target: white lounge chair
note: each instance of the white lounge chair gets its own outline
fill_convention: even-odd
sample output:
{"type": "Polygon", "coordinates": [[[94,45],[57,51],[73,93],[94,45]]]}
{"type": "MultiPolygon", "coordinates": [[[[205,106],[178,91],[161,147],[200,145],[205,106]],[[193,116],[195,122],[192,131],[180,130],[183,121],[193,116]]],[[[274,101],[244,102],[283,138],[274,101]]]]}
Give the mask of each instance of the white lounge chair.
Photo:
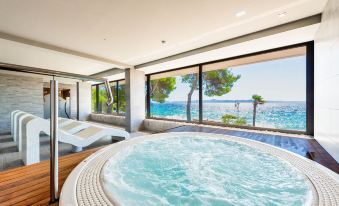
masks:
{"type": "Polygon", "coordinates": [[[11,112],[11,119],[10,117],[11,121],[11,134],[13,137],[14,131],[14,117],[15,113],[19,112],[19,110],[15,110],[11,112]]]}
{"type": "MultiPolygon", "coordinates": [[[[30,116],[37,117],[33,115],[19,110],[15,110],[17,111],[13,111],[11,115],[11,120],[12,124],[11,127],[13,132],[12,133],[13,138],[17,145],[19,152],[23,151],[22,150],[22,129],[23,125],[22,123],[24,119],[25,118],[30,116]]],[[[78,121],[71,120],[69,119],[59,118],[58,122],[63,126],[61,127],[67,127],[68,132],[73,133],[77,132],[86,127],[82,126],[69,126],[67,125],[73,124],[78,121]]]]}
{"type": "Polygon", "coordinates": [[[76,121],[71,119],[61,118],[59,116],[58,121],[58,126],[60,127],[64,126],[73,122],[74,122],[76,121]]]}
{"type": "Polygon", "coordinates": [[[11,132],[14,142],[18,141],[17,140],[17,132],[16,134],[18,123],[18,117],[23,114],[25,114],[25,112],[17,110],[18,111],[15,111],[11,117],[12,117],[12,121],[11,119],[12,124],[11,129],[12,127],[11,132]]]}
{"type": "Polygon", "coordinates": [[[63,124],[62,126],[59,126],[59,129],[68,133],[73,134],[78,132],[91,126],[90,124],[82,122],[76,121],[72,121],[67,124],[63,124]]]}
{"type": "Polygon", "coordinates": [[[22,134],[23,122],[25,118],[29,118],[34,117],[34,116],[28,113],[23,113],[19,115],[18,115],[17,119],[17,123],[16,130],[14,133],[16,140],[17,146],[20,153],[22,150],[22,134]]]}
{"type": "MultiPolygon", "coordinates": [[[[58,138],[59,142],[69,143],[76,147],[78,151],[84,147],[88,146],[101,138],[110,136],[114,139],[122,140],[128,138],[130,134],[125,131],[117,129],[112,128],[108,128],[96,126],[86,123],[79,124],[73,124],[74,127],[65,128],[65,130],[59,128],[58,133],[58,138]],[[71,132],[75,132],[76,130],[80,130],[75,133],[69,133],[71,132]]],[[[40,132],[45,132],[48,136],[50,132],[50,121],[37,117],[32,117],[32,119],[29,118],[25,118],[22,123],[22,150],[23,160],[26,165],[36,163],[40,161],[40,155],[39,138],[40,132]]]]}
{"type": "Polygon", "coordinates": [[[103,138],[109,136],[114,140],[124,140],[128,138],[130,134],[125,131],[118,129],[104,127],[96,126],[89,126],[89,127],[78,132],[74,134],[69,133],[63,130],[59,130],[59,141],[73,145],[73,151],[77,152],[82,151],[82,148],[90,145],[98,140],[103,138]]]}

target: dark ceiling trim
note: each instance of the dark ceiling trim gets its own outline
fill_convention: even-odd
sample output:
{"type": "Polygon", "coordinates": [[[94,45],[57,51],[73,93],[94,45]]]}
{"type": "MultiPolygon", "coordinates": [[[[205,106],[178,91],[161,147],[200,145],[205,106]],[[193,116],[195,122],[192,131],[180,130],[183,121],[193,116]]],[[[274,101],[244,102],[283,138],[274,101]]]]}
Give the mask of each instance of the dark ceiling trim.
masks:
{"type": "Polygon", "coordinates": [[[190,56],[195,55],[213,50],[218,49],[236,44],[237,44],[252,40],[265,37],[276,34],[308,26],[316,24],[321,22],[321,14],[317,14],[312,16],[301,19],[280,25],[272,27],[259,31],[248,34],[230,39],[195,49],[184,52],[166,57],[155,60],[140,64],[135,66],[136,69],[138,69],[158,64],[190,56]]]}
{"type": "Polygon", "coordinates": [[[122,73],[126,72],[125,71],[124,69],[117,68],[113,68],[111,69],[105,70],[101,72],[100,72],[90,75],[91,77],[98,78],[106,77],[122,73]]]}
{"type": "Polygon", "coordinates": [[[0,61],[0,70],[12,71],[17,72],[29,73],[34,74],[51,76],[67,78],[76,79],[86,81],[104,82],[104,79],[92,77],[84,75],[77,74],[65,72],[56,71],[52,70],[44,69],[40,68],[32,67],[25,66],[12,64],[2,63],[0,61]]]}

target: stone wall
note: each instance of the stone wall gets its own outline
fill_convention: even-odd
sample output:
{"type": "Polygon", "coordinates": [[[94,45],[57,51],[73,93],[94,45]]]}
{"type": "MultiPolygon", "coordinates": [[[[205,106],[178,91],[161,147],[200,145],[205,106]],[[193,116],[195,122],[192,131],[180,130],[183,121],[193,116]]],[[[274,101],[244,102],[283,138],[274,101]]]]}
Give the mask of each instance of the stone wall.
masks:
{"type": "Polygon", "coordinates": [[[143,123],[144,129],[148,131],[157,132],[163,132],[170,129],[185,125],[189,125],[189,123],[179,122],[171,121],[161,120],[149,119],[145,119],[143,123]]]}
{"type": "Polygon", "coordinates": [[[329,0],[322,15],[322,21],[321,23],[315,39],[315,80],[314,84],[315,90],[315,119],[314,138],[339,162],[339,25],[339,0],[329,0]]]}
{"type": "Polygon", "coordinates": [[[92,113],[91,115],[90,113],[90,120],[97,122],[100,122],[114,125],[124,127],[126,126],[126,123],[125,116],[119,116],[107,114],[96,114],[92,113]]]}
{"type": "MultiPolygon", "coordinates": [[[[142,129],[152,132],[163,132],[170,129],[185,125],[191,125],[191,124],[183,122],[168,121],[164,120],[148,119],[144,119],[143,122],[141,130],[142,129]]],[[[91,115],[90,113],[90,120],[93,121],[98,122],[105,123],[122,127],[126,127],[126,121],[125,116],[120,116],[109,114],[96,114],[92,113],[91,115]]]]}
{"type": "Polygon", "coordinates": [[[13,110],[21,110],[33,114],[37,116],[43,117],[43,79],[41,78],[24,76],[20,76],[9,74],[0,74],[0,134],[2,134],[10,132],[10,115],[13,110]]]}

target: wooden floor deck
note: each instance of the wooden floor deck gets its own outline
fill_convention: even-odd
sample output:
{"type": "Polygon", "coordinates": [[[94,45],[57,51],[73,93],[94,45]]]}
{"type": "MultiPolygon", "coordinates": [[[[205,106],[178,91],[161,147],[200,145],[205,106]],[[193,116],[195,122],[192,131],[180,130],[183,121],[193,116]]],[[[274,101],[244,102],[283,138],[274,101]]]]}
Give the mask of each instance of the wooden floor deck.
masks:
{"type": "MultiPolygon", "coordinates": [[[[2,172],[0,172],[0,205],[48,205],[49,201],[49,161],[46,161],[32,165],[22,167],[2,172]]],[[[241,131],[228,129],[196,126],[183,126],[166,131],[168,132],[203,132],[224,134],[238,136],[263,142],[289,150],[303,156],[310,158],[338,173],[339,173],[339,166],[335,160],[313,139],[309,138],[298,138],[275,134],[266,134],[255,132],[241,131]],[[308,152],[312,152],[312,157],[308,156],[308,152]]],[[[61,188],[65,180],[74,167],[84,159],[96,151],[101,148],[93,149],[78,153],[65,156],[59,158],[59,186],[61,188]]]]}
{"type": "MultiPolygon", "coordinates": [[[[0,205],[43,205],[48,205],[50,192],[49,181],[50,176],[49,175],[49,161],[46,161],[39,163],[28,166],[21,167],[6,171],[0,173],[0,205]]],[[[61,188],[64,182],[69,174],[77,164],[78,164],[84,159],[96,151],[101,148],[96,148],[88,150],[82,152],[65,156],[59,158],[59,187],[61,188]]]]}

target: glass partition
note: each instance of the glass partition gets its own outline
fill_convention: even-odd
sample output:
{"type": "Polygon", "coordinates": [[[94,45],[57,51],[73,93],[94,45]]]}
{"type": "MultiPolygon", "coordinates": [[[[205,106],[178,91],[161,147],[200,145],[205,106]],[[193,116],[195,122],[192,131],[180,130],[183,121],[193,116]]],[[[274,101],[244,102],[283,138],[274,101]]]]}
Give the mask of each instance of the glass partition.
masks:
{"type": "Polygon", "coordinates": [[[112,109],[107,106],[107,104],[108,98],[106,90],[106,88],[105,84],[100,84],[99,87],[99,102],[98,113],[112,113],[108,110],[112,109]]]}
{"type": "MultiPolygon", "coordinates": [[[[80,130],[87,129],[84,125],[92,124],[88,122],[81,126],[81,121],[88,120],[88,110],[92,109],[96,111],[96,105],[97,87],[77,79],[54,77],[44,75],[30,74],[18,72],[3,72],[1,69],[0,74],[0,102],[2,106],[0,109],[0,172],[6,170],[21,166],[34,164],[50,159],[50,146],[51,94],[50,80],[54,79],[58,81],[58,86],[57,94],[58,100],[56,103],[58,110],[57,116],[59,121],[58,129],[65,132],[58,135],[63,135],[68,134],[67,138],[59,138],[58,151],[60,156],[71,154],[87,149],[112,143],[112,139],[109,137],[101,139],[90,145],[87,145],[83,148],[77,147],[80,145],[71,145],[63,140],[69,138],[82,139],[75,136],[80,130]],[[80,124],[71,124],[79,118],[80,124]],[[77,82],[79,82],[79,91],[77,88],[77,82]],[[81,107],[78,108],[78,101],[81,107]]],[[[103,107],[104,98],[99,99],[102,106],[100,109],[108,110],[103,107]]],[[[105,88],[98,86],[99,92],[104,93],[105,88]]]]}
{"type": "Polygon", "coordinates": [[[230,125],[271,128],[276,129],[293,130],[306,131],[306,46],[245,57],[204,65],[203,66],[203,121],[209,123],[218,123],[230,125]]]}
{"type": "Polygon", "coordinates": [[[110,85],[114,100],[112,105],[107,105],[108,95],[107,97],[106,87],[104,83],[96,85],[92,85],[92,112],[96,113],[111,114],[115,114],[115,115],[119,114],[123,115],[124,114],[126,109],[125,92],[125,83],[124,79],[119,81],[114,81],[110,82],[110,85]],[[98,93],[97,95],[97,91],[99,91],[98,93]]]}
{"type": "Polygon", "coordinates": [[[171,119],[190,121],[198,121],[199,117],[199,96],[198,92],[199,88],[199,71],[198,67],[193,67],[187,69],[179,70],[157,74],[151,75],[150,80],[150,96],[151,100],[150,111],[150,116],[153,117],[171,119]]]}
{"type": "Polygon", "coordinates": [[[97,113],[97,97],[96,99],[97,95],[97,87],[96,85],[92,85],[91,88],[91,110],[93,113],[97,113]]]}
{"type": "Polygon", "coordinates": [[[123,114],[121,115],[125,114],[126,110],[126,106],[125,91],[125,82],[124,80],[122,81],[118,81],[119,89],[119,98],[118,100],[119,104],[117,112],[119,114],[123,114]]]}
{"type": "Polygon", "coordinates": [[[108,106],[107,113],[108,114],[116,114],[117,104],[117,97],[116,86],[116,82],[110,82],[110,85],[113,96],[113,102],[112,104],[108,106]]]}
{"type": "Polygon", "coordinates": [[[307,43],[298,45],[250,54],[218,61],[198,64],[190,68],[176,69],[168,71],[149,74],[149,79],[147,85],[149,85],[146,109],[150,118],[162,118],[174,120],[193,121],[205,124],[235,126],[239,127],[264,129],[302,133],[313,134],[313,124],[312,115],[313,109],[312,88],[313,80],[308,78],[312,72],[313,66],[311,57],[307,55],[312,48],[307,43]]]}

